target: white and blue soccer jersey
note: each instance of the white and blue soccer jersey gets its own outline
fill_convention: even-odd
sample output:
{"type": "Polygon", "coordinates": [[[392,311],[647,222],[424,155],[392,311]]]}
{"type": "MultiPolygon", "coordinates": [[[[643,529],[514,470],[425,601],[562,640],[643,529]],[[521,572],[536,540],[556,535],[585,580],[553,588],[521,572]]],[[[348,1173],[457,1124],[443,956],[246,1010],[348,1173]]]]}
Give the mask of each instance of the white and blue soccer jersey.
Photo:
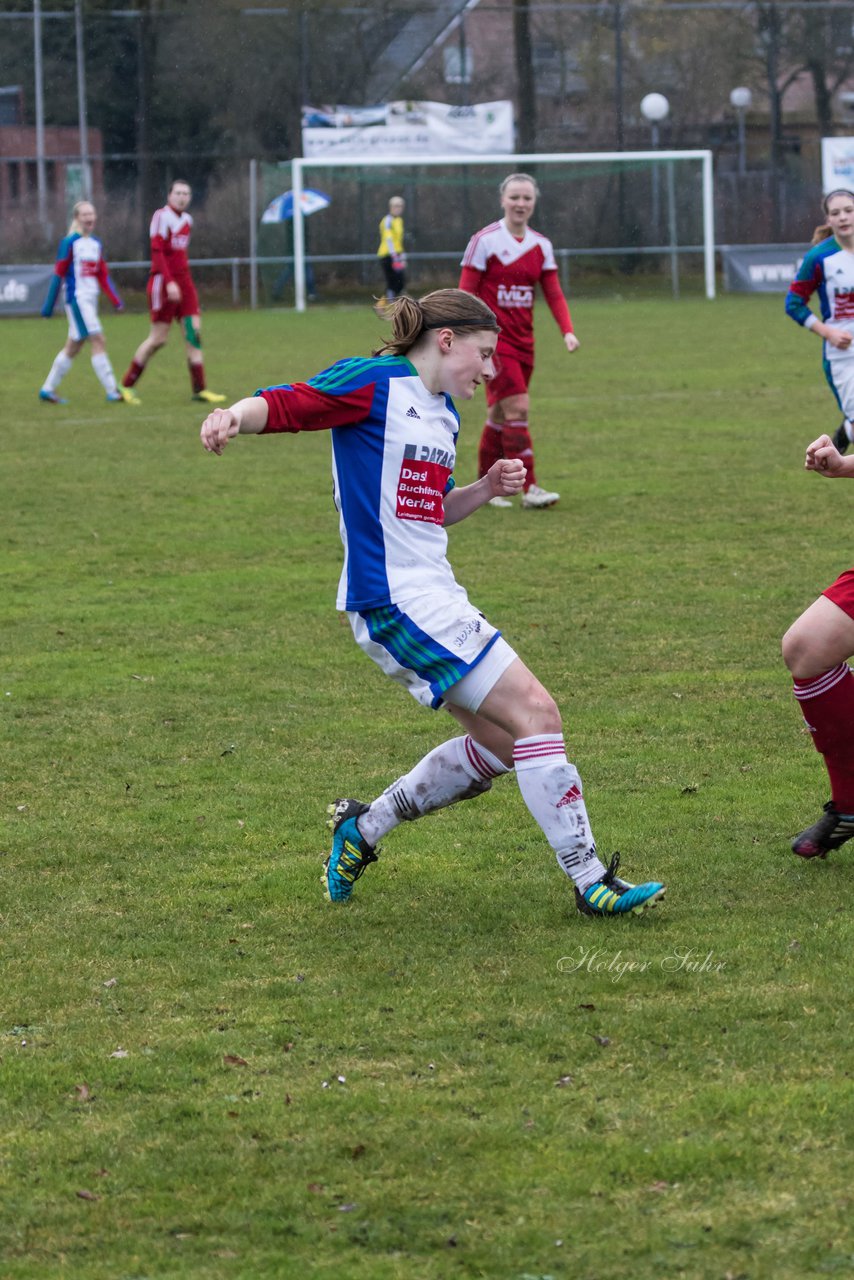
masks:
{"type": "Polygon", "coordinates": [[[115,307],[121,307],[121,302],[110,277],[101,242],[97,237],[73,232],[60,241],[53,276],[42,312],[46,317],[52,314],[59,291],[63,288],[65,305],[71,322],[79,330],[78,337],[87,337],[89,332],[101,328],[92,322],[96,317],[99,292],[102,288],[115,307]]]}
{"type": "Polygon", "coordinates": [[[459,591],[447,558],[447,536],[444,526],[444,496],[452,487],[460,416],[448,395],[430,393],[406,357],[386,356],[342,360],[306,382],[259,391],[270,407],[266,432],[332,429],[334,499],[338,512],[344,559],[336,606],[345,611],[363,611],[394,604],[403,605],[416,597],[440,591],[459,591]]]}
{"type": "MultiPolygon", "coordinates": [[[[808,328],[813,328],[819,319],[808,305],[814,293],[818,294],[822,321],[854,334],[854,253],[840,247],[835,238],[831,237],[814,246],[806,254],[786,297],[786,312],[796,322],[808,328]]],[[[840,349],[824,340],[822,346],[824,374],[839,406],[849,421],[854,417],[854,346],[840,349]]]]}
{"type": "MultiPolygon", "coordinates": [[[[822,321],[854,333],[854,253],[840,247],[835,238],[830,237],[811,248],[805,256],[786,297],[786,312],[796,322],[808,328],[813,327],[818,319],[808,304],[813,294],[818,293],[822,321]]],[[[825,357],[831,359],[853,359],[854,348],[843,351],[825,344],[825,357]]]]}

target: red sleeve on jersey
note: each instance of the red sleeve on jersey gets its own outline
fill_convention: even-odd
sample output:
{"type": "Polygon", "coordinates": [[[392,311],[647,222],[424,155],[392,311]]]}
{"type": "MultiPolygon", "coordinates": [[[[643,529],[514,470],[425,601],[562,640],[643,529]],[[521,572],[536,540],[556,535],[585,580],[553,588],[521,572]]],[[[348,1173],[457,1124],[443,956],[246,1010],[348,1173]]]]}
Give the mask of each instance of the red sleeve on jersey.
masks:
{"type": "Polygon", "coordinates": [[[152,273],[162,275],[167,282],[174,280],[170,262],[171,254],[171,246],[168,239],[161,233],[162,219],[159,210],[152,220],[150,233],[151,255],[151,267],[152,273]]]}
{"type": "Polygon", "coordinates": [[[268,402],[268,421],[262,433],[287,432],[330,429],[334,427],[352,425],[364,419],[370,411],[376,385],[371,383],[340,395],[333,395],[305,383],[298,383],[288,386],[266,389],[259,394],[268,402]]]}
{"type": "Polygon", "coordinates": [[[73,243],[68,236],[60,243],[59,252],[54,269],[56,275],[64,278],[67,274],[71,266],[73,255],[73,243]],[[65,255],[61,256],[63,248],[65,246],[65,255]]]}
{"type": "Polygon", "coordinates": [[[482,271],[470,266],[463,266],[461,272],[459,284],[460,289],[476,296],[480,295],[480,287],[483,276],[482,271]]]}
{"type": "Polygon", "coordinates": [[[98,261],[97,272],[97,277],[100,285],[114,307],[120,307],[122,304],[110,278],[108,266],[103,257],[98,261]]]}
{"type": "Polygon", "coordinates": [[[795,294],[805,302],[809,300],[821,282],[820,274],[818,267],[809,280],[796,280],[792,281],[789,287],[789,292],[795,294]]]}
{"type": "Polygon", "coordinates": [[[540,281],[544,296],[557,323],[563,335],[573,332],[573,327],[567,302],[561,288],[557,270],[543,272],[540,281]]]}
{"type": "Polygon", "coordinates": [[[151,237],[151,268],[153,273],[162,275],[168,282],[173,278],[169,265],[169,256],[166,244],[162,236],[156,235],[151,237]]]}

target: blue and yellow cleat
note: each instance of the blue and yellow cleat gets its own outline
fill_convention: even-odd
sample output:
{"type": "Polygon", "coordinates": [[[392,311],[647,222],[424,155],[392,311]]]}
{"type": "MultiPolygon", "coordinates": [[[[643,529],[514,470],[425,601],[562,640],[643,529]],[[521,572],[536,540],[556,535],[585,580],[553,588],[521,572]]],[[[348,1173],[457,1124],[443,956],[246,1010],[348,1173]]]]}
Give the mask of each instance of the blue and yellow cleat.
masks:
{"type": "Polygon", "coordinates": [[[327,824],[333,832],[333,842],[332,851],[325,861],[321,878],[327,900],[331,902],[343,902],[349,900],[354,884],[370,863],[377,861],[378,855],[359,833],[356,818],[367,811],[368,806],[354,799],[340,799],[326,807],[329,818],[327,824]]]}
{"type": "Polygon", "coordinates": [[[648,908],[655,906],[665,896],[666,886],[659,882],[649,882],[639,885],[634,885],[617,877],[620,860],[620,853],[615,853],[604,876],[582,893],[575,888],[576,904],[579,913],[591,916],[604,916],[629,913],[640,914],[648,908]]]}
{"type": "Polygon", "coordinates": [[[228,397],[219,393],[215,393],[206,389],[203,389],[193,394],[192,399],[195,401],[211,404],[217,404],[224,403],[228,397]]]}
{"type": "Polygon", "coordinates": [[[67,399],[59,397],[55,392],[44,389],[39,390],[39,397],[40,401],[53,404],[66,404],[68,403],[67,399]]]}
{"type": "Polygon", "coordinates": [[[131,389],[119,384],[115,392],[108,392],[106,396],[107,401],[113,403],[125,403],[131,405],[137,406],[141,404],[140,399],[135,395],[131,389]]]}

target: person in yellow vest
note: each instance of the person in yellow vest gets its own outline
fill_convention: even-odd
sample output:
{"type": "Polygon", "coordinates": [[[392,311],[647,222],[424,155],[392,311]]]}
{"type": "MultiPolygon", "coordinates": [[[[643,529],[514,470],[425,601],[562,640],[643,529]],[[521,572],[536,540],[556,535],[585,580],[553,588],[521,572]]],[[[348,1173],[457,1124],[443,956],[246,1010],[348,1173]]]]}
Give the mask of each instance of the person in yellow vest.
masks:
{"type": "Polygon", "coordinates": [[[382,219],[379,226],[380,234],[380,243],[377,254],[384,273],[386,286],[385,303],[390,302],[402,294],[405,288],[405,276],[406,260],[404,250],[404,231],[403,214],[405,202],[401,196],[394,196],[389,201],[388,212],[382,219]]]}

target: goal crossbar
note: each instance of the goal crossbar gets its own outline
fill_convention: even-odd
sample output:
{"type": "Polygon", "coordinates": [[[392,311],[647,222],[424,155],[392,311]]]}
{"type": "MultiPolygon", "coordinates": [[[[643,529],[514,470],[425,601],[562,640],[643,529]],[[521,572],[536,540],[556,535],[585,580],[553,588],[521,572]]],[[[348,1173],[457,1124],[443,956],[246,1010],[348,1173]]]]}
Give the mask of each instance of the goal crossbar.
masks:
{"type": "Polygon", "coordinates": [[[702,171],[702,209],[705,292],[707,299],[715,298],[714,230],[714,212],[712,151],[704,150],[658,150],[611,152],[533,153],[450,155],[420,157],[410,155],[357,157],[313,158],[298,157],[292,160],[294,274],[295,286],[295,308],[298,313],[306,311],[306,265],[304,216],[302,201],[305,169],[332,168],[362,168],[403,166],[414,167],[475,165],[479,164],[504,165],[512,172],[527,164],[563,164],[606,163],[618,166],[642,162],[665,163],[669,161],[693,160],[700,162],[702,171]]]}

